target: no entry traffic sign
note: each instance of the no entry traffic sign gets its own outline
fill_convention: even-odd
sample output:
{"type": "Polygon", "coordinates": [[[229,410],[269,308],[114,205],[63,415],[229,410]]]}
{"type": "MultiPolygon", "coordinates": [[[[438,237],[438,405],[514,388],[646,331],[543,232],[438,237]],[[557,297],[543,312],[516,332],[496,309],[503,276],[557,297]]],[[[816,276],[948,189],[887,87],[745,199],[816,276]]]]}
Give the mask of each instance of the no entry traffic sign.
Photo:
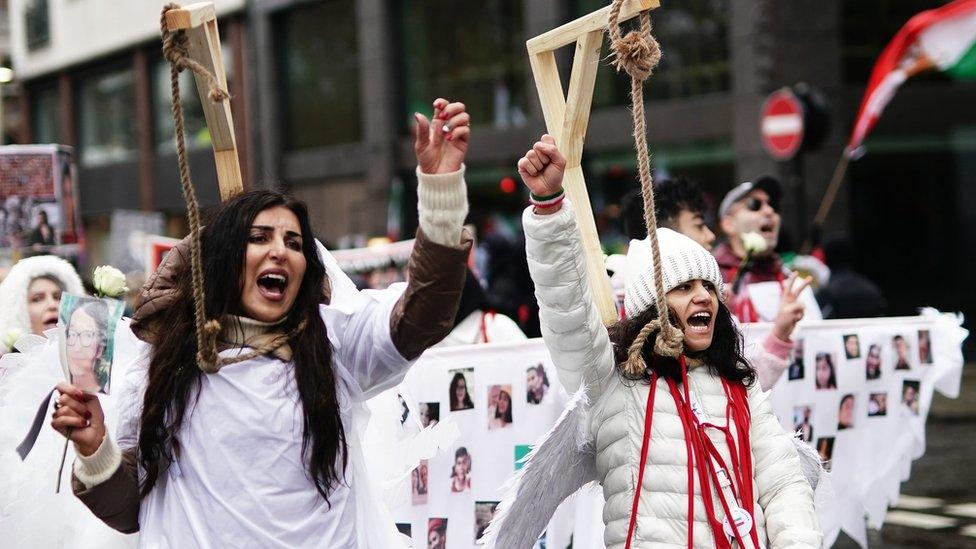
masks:
{"type": "Polygon", "coordinates": [[[801,102],[789,88],[783,88],[774,92],[764,101],[761,111],[761,132],[763,145],[770,156],[777,160],[788,160],[794,157],[803,144],[804,132],[804,108],[801,102]]]}

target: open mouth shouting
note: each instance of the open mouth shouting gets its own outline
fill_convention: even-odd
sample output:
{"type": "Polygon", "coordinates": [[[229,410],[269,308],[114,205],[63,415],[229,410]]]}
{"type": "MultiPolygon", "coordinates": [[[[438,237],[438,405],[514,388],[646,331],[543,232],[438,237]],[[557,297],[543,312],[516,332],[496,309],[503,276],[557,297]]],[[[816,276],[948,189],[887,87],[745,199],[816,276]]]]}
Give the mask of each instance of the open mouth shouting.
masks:
{"type": "Polygon", "coordinates": [[[694,334],[706,335],[711,331],[713,316],[710,311],[703,310],[691,314],[686,320],[686,330],[694,334]]]}
{"type": "Polygon", "coordinates": [[[259,293],[263,298],[276,303],[284,300],[288,288],[289,278],[287,271],[280,269],[267,269],[259,274],[256,285],[259,293]]]}
{"type": "Polygon", "coordinates": [[[45,331],[56,327],[58,323],[58,314],[55,310],[55,312],[46,313],[42,319],[43,328],[45,331]]]}

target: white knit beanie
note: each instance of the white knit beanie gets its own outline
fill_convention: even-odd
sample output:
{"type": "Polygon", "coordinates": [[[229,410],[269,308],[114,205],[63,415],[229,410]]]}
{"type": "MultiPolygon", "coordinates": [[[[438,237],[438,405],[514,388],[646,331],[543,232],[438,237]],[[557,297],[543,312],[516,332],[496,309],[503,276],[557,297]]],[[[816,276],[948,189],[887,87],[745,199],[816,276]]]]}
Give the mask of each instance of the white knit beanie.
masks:
{"type": "MultiPolygon", "coordinates": [[[[687,236],[666,228],[657,228],[657,234],[661,257],[661,267],[665,293],[686,282],[699,279],[711,282],[715,287],[721,300],[723,282],[718,264],[714,257],[699,244],[687,236]]],[[[624,302],[626,316],[630,319],[655,304],[654,276],[652,255],[649,238],[641,240],[632,240],[627,255],[627,276],[624,302]]]]}

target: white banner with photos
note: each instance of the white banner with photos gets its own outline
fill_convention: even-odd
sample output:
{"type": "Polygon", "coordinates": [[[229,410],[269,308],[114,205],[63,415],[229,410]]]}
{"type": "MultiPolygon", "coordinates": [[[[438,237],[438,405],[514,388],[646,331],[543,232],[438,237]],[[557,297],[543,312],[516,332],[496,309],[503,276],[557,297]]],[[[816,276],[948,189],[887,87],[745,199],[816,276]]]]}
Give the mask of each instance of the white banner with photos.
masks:
{"type": "MultiPolygon", "coordinates": [[[[865,513],[873,527],[881,526],[888,504],[896,500],[901,482],[908,478],[911,462],[925,453],[925,422],[935,390],[951,398],[958,397],[963,361],[961,345],[967,334],[957,317],[931,311],[917,317],[864,320],[807,322],[797,331],[798,351],[771,395],[775,411],[786,429],[797,430],[831,463],[831,487],[826,501],[817,501],[827,548],[842,529],[866,547],[865,513]]],[[[415,432],[435,422],[455,423],[460,434],[448,447],[416,468],[395,490],[391,507],[399,528],[414,540],[414,546],[437,549],[473,547],[521,458],[556,421],[567,399],[541,338],[520,343],[483,345],[431,350],[424,354],[398,389],[404,400],[403,430],[415,432]]],[[[572,536],[574,548],[602,547],[601,517],[602,497],[597,489],[574,497],[559,509],[539,547],[567,547],[572,536]]],[[[744,326],[746,345],[760,345],[772,325],[756,324],[744,326]]]]}

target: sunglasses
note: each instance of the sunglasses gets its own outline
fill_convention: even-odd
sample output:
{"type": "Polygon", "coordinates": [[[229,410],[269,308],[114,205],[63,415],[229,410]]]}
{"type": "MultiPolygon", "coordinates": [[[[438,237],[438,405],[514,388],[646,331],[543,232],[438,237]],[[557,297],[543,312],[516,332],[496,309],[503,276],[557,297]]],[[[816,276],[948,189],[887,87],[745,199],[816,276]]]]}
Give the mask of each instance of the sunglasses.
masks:
{"type": "Polygon", "coordinates": [[[750,197],[745,201],[744,205],[749,211],[756,212],[760,211],[764,205],[769,205],[774,211],[778,211],[778,203],[771,200],[762,200],[758,198],[754,197],[750,197]]]}

